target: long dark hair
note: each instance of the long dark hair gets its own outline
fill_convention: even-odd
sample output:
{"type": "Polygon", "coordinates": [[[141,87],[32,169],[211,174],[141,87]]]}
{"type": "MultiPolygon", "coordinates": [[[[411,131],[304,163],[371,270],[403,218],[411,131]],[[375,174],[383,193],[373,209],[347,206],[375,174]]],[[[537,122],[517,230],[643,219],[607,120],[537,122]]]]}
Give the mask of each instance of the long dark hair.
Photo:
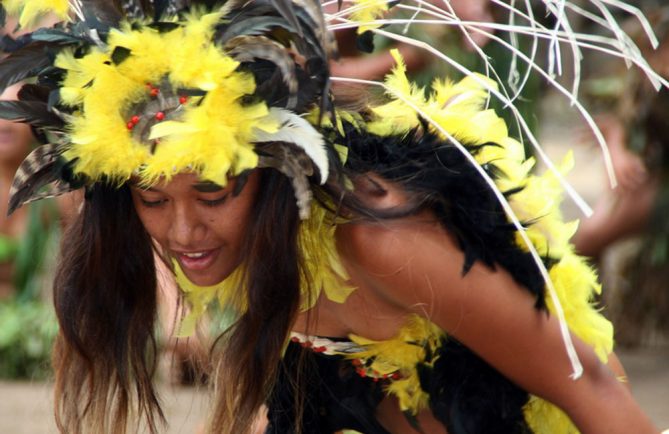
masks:
{"type": "MultiPolygon", "coordinates": [[[[56,419],[60,431],[72,434],[84,432],[125,433],[130,423],[137,423],[136,417],[143,418],[150,432],[156,433],[164,418],[151,380],[156,368],[156,343],[153,333],[157,317],[156,278],[152,241],[135,212],[128,186],[118,188],[100,183],[89,189],[82,212],[64,236],[58,273],[54,285],[55,306],[61,327],[54,354],[56,377],[56,419]]],[[[219,433],[243,433],[250,430],[258,410],[268,395],[287,336],[300,306],[300,278],[302,259],[297,246],[299,215],[290,180],[273,169],[262,169],[260,187],[247,228],[241,259],[246,271],[244,283],[238,290],[248,301],[248,308],[218,340],[215,349],[217,402],[211,422],[211,431],[219,433]]]]}
{"type": "Polygon", "coordinates": [[[300,276],[303,260],[298,249],[297,240],[299,225],[299,214],[291,184],[288,178],[271,169],[262,170],[260,188],[246,231],[246,237],[242,260],[246,268],[245,281],[240,289],[248,302],[248,308],[230,328],[219,339],[220,349],[216,374],[217,390],[216,403],[210,429],[216,433],[246,433],[251,429],[260,407],[270,392],[288,334],[298,312],[300,301],[300,276]]]}
{"type": "Polygon", "coordinates": [[[150,432],[157,432],[158,422],[164,420],[151,380],[156,368],[156,343],[153,333],[156,316],[156,278],[151,240],[134,210],[128,187],[117,188],[100,183],[88,190],[82,212],[64,235],[59,266],[54,285],[54,301],[60,327],[53,358],[56,373],[55,404],[56,421],[60,431],[70,434],[85,432],[125,433],[132,412],[145,418],[150,432]]]}

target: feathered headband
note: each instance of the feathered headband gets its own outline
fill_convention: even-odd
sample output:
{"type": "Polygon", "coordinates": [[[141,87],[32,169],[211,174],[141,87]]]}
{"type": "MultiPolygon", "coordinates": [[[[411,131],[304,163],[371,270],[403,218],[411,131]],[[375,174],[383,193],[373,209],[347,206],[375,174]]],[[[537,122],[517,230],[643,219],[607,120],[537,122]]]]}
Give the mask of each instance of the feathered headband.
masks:
{"type": "MultiPolygon", "coordinates": [[[[9,211],[36,199],[61,194],[98,181],[120,184],[132,178],[147,186],[185,170],[223,186],[229,177],[257,167],[274,167],[292,178],[302,219],[308,215],[311,194],[308,177],[316,175],[322,184],[328,179],[328,151],[320,132],[299,115],[318,107],[324,112],[328,110],[328,60],[336,54],[334,41],[325,29],[318,1],[282,10],[265,1],[210,7],[201,6],[173,10],[167,2],[155,2],[152,19],[145,18],[151,11],[138,9],[130,16],[104,2],[86,2],[86,10],[77,9],[78,2],[71,3],[79,18],[50,29],[39,29],[12,43],[12,52],[0,65],[0,88],[30,77],[37,77],[37,83],[24,85],[17,101],[0,103],[0,117],[30,123],[47,142],[34,151],[19,168],[12,190],[9,211]]],[[[21,12],[20,23],[28,23],[49,8],[35,1],[15,2],[2,3],[11,12],[21,12]]],[[[60,10],[60,2],[56,2],[51,10],[60,10]]]]}

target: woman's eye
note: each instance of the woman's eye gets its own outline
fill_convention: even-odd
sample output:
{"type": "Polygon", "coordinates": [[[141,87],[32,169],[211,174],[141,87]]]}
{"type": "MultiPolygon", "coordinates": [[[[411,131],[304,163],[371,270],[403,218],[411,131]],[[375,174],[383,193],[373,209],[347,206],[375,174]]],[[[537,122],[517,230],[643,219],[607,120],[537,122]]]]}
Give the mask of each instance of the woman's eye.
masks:
{"type": "Polygon", "coordinates": [[[228,194],[226,194],[221,197],[216,199],[200,199],[201,202],[205,205],[210,207],[214,207],[223,204],[226,200],[228,196],[228,194]]]}
{"type": "Polygon", "coordinates": [[[140,197],[140,200],[143,206],[150,207],[157,207],[161,205],[167,201],[164,199],[150,200],[143,198],[140,197]]]}

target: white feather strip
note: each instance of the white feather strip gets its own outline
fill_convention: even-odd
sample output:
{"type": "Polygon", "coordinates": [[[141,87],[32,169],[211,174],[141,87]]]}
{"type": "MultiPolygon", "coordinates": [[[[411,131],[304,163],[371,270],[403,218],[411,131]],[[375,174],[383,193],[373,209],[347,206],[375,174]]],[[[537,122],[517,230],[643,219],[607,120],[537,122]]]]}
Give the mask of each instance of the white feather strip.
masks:
{"type": "Polygon", "coordinates": [[[326,182],[329,175],[329,162],[324,140],[321,134],[307,121],[298,115],[290,111],[281,108],[271,107],[268,116],[268,121],[277,123],[280,125],[278,130],[274,132],[267,132],[260,129],[255,129],[253,141],[257,143],[266,142],[286,142],[294,144],[305,151],[307,155],[313,162],[319,171],[321,185],[326,182]]]}

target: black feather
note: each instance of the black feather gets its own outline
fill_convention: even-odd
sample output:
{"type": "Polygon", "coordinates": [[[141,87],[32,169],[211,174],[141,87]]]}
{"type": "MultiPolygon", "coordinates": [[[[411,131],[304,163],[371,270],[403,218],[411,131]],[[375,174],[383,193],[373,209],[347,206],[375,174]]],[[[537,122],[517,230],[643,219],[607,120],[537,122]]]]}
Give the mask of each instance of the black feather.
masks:
{"type": "Polygon", "coordinates": [[[9,35],[4,35],[0,40],[0,51],[7,53],[13,52],[18,50],[24,47],[29,44],[32,40],[30,34],[25,34],[15,38],[9,35]]]}
{"type": "Polygon", "coordinates": [[[249,37],[243,36],[234,39],[228,42],[225,47],[229,54],[237,60],[241,62],[249,62],[255,59],[262,59],[267,60],[275,64],[281,72],[283,80],[288,89],[289,93],[286,108],[294,109],[297,103],[297,99],[298,83],[295,70],[295,62],[283,46],[265,37],[249,37]]]}
{"type": "Polygon", "coordinates": [[[154,21],[160,21],[163,16],[168,9],[170,2],[169,0],[154,0],[153,2],[154,14],[154,21]]]}
{"type": "Polygon", "coordinates": [[[60,83],[63,81],[66,71],[63,69],[58,68],[54,66],[49,66],[40,72],[37,78],[37,84],[47,87],[51,89],[56,89],[60,87],[60,83]]]}
{"type": "Polygon", "coordinates": [[[224,32],[216,39],[221,42],[225,42],[235,37],[243,35],[263,35],[273,28],[282,28],[295,34],[296,30],[292,25],[290,25],[283,19],[279,17],[265,16],[261,16],[259,17],[250,17],[233,23],[225,28],[224,32]]]}
{"type": "Polygon", "coordinates": [[[323,14],[321,3],[317,0],[304,0],[301,7],[296,8],[295,12],[297,16],[302,22],[303,28],[307,29],[312,32],[316,39],[313,44],[318,47],[317,53],[324,57],[331,58],[338,58],[338,50],[337,43],[332,32],[328,31],[323,14]]]}
{"type": "Polygon", "coordinates": [[[529,398],[528,393],[511,382],[470,350],[455,340],[443,337],[434,359],[426,358],[425,362],[417,366],[421,387],[430,396],[430,407],[434,416],[444,425],[450,434],[531,434],[532,431],[525,421],[523,409],[529,398]]]}
{"type": "Polygon", "coordinates": [[[50,110],[54,107],[60,103],[60,89],[55,89],[49,92],[47,104],[48,106],[49,111],[50,110]]]}
{"type": "Polygon", "coordinates": [[[276,9],[286,21],[292,25],[295,29],[298,35],[301,37],[303,36],[302,29],[298,21],[295,10],[294,5],[292,0],[273,0],[272,4],[274,5],[276,9]]]}
{"type": "Polygon", "coordinates": [[[268,411],[268,424],[265,434],[282,434],[299,432],[303,434],[318,434],[333,433],[348,429],[368,434],[389,434],[376,418],[376,408],[384,397],[383,384],[370,378],[361,378],[356,372],[352,364],[340,356],[324,356],[302,348],[296,342],[289,342],[277,373],[277,377],[267,401],[268,411]],[[306,398],[302,406],[298,408],[294,393],[298,386],[306,398]],[[299,413],[300,419],[296,420],[299,413]]]}
{"type": "Polygon", "coordinates": [[[51,60],[48,54],[47,47],[47,43],[41,42],[35,42],[19,50],[12,53],[0,62],[0,92],[8,87],[26,78],[34,76],[51,64],[51,60]]]}
{"type": "Polygon", "coordinates": [[[374,33],[371,31],[366,31],[356,37],[356,47],[359,51],[367,53],[373,52],[374,48],[374,33]]]}
{"type": "Polygon", "coordinates": [[[120,64],[130,56],[131,52],[131,50],[127,48],[119,46],[117,46],[114,50],[111,55],[112,62],[116,65],[120,64]]]}
{"type": "Polygon", "coordinates": [[[81,0],[85,18],[84,22],[90,29],[94,29],[107,34],[109,27],[117,27],[124,15],[124,14],[117,2],[106,0],[81,0]]]}
{"type": "Polygon", "coordinates": [[[50,91],[48,87],[32,84],[24,84],[21,88],[18,93],[18,100],[23,101],[32,101],[37,102],[48,103],[50,91]]]}
{"type": "Polygon", "coordinates": [[[176,92],[179,96],[192,96],[201,97],[206,96],[207,92],[201,89],[187,88],[178,88],[176,92]]]}
{"type": "Polygon", "coordinates": [[[148,25],[148,27],[156,30],[161,33],[166,33],[172,31],[181,26],[179,23],[167,22],[155,22],[148,25]]]}
{"type": "Polygon", "coordinates": [[[86,38],[61,29],[53,28],[41,28],[28,35],[32,41],[46,42],[64,45],[92,42],[86,38]]]}
{"type": "Polygon", "coordinates": [[[64,120],[48,109],[48,103],[37,101],[0,101],[0,119],[4,119],[16,122],[30,123],[33,127],[60,129],[64,127],[64,120]]]}

